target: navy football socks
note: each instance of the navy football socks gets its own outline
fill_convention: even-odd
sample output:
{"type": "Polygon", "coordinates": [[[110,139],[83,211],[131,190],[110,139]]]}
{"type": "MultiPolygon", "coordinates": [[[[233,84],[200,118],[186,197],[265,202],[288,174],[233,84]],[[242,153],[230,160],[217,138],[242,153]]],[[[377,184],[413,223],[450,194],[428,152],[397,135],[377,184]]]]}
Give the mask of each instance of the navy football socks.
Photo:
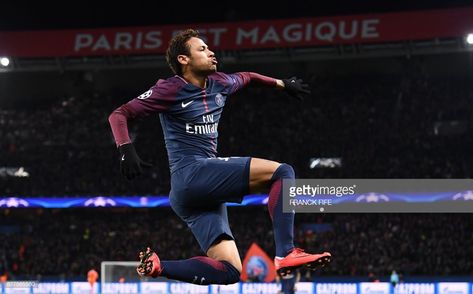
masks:
{"type": "Polygon", "coordinates": [[[269,192],[268,209],[272,220],[276,250],[276,256],[281,257],[285,257],[294,247],[293,239],[294,221],[294,213],[283,213],[282,179],[295,179],[295,174],[293,169],[289,164],[282,163],[274,173],[271,179],[272,185],[269,192]]]}

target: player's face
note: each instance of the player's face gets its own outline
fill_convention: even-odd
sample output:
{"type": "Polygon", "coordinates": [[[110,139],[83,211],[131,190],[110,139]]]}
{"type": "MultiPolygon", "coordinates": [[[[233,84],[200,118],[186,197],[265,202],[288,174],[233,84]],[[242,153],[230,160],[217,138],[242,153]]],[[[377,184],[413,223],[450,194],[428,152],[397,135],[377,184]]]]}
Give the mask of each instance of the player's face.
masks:
{"type": "Polygon", "coordinates": [[[213,73],[217,71],[217,60],[215,56],[214,52],[210,51],[208,47],[202,39],[193,37],[187,41],[190,48],[190,55],[188,58],[188,69],[197,74],[202,75],[208,75],[213,73]]]}

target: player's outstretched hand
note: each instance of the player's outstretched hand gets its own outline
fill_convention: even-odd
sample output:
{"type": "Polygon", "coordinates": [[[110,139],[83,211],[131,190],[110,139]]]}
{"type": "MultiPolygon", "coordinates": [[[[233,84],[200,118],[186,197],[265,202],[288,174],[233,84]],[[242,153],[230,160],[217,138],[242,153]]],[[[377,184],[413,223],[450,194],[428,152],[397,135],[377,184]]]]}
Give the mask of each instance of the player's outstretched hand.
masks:
{"type": "Polygon", "coordinates": [[[308,84],[303,82],[303,80],[296,77],[290,77],[292,78],[282,80],[284,84],[284,91],[291,96],[301,101],[303,100],[305,95],[309,95],[311,93],[310,88],[308,84]]]}
{"type": "Polygon", "coordinates": [[[152,164],[142,161],[139,157],[132,143],[128,143],[118,147],[120,154],[120,170],[122,175],[129,180],[131,180],[137,177],[143,173],[143,168],[148,168],[152,167],[152,164]]]}

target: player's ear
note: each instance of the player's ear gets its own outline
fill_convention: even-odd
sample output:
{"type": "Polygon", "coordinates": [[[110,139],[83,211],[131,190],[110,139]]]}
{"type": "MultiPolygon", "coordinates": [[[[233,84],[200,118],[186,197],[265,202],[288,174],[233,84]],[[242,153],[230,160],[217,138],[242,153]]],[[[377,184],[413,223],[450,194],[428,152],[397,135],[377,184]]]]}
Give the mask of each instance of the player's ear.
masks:
{"type": "Polygon", "coordinates": [[[185,55],[178,55],[177,58],[178,62],[183,65],[187,65],[189,61],[189,57],[185,55]]]}

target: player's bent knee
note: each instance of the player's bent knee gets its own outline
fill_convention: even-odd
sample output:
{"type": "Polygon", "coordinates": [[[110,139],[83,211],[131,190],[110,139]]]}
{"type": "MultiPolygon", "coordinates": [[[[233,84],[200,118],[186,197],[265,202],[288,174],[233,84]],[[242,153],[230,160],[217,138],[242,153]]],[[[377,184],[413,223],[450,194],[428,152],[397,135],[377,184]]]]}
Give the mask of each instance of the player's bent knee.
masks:
{"type": "Polygon", "coordinates": [[[274,180],[279,179],[294,179],[295,177],[295,172],[292,166],[288,164],[284,163],[282,163],[275,172],[274,171],[273,178],[274,180]]]}
{"type": "Polygon", "coordinates": [[[231,263],[231,264],[236,270],[238,273],[238,275],[240,275],[242,271],[242,266],[241,261],[237,261],[239,262],[231,263]]]}
{"type": "Polygon", "coordinates": [[[241,261],[233,258],[225,259],[227,258],[219,258],[221,259],[216,259],[222,262],[224,262],[229,265],[237,272],[238,272],[238,275],[240,275],[242,271],[242,265],[241,261]]]}
{"type": "Polygon", "coordinates": [[[242,271],[242,266],[241,261],[236,244],[234,240],[219,240],[207,251],[207,255],[212,258],[219,261],[224,262],[230,265],[239,273],[242,271]]]}

